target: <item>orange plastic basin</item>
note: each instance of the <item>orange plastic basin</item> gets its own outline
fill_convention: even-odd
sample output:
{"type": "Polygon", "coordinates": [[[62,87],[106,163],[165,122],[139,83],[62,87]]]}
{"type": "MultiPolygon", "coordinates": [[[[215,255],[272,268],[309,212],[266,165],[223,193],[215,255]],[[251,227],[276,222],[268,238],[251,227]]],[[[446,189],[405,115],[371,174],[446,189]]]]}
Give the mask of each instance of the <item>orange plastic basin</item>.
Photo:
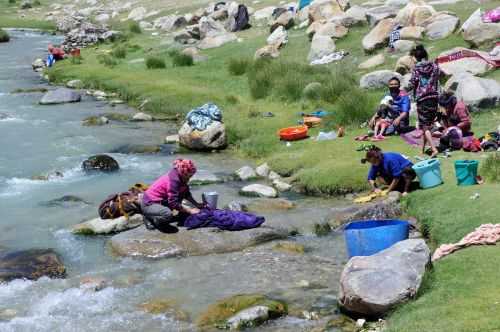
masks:
{"type": "Polygon", "coordinates": [[[284,128],[279,131],[279,135],[281,140],[289,141],[293,141],[303,139],[307,137],[308,133],[308,127],[305,125],[301,126],[296,126],[292,127],[284,128]]]}
{"type": "Polygon", "coordinates": [[[317,117],[304,117],[303,120],[305,125],[309,127],[309,128],[314,127],[315,127],[319,126],[322,120],[321,118],[317,117]]]}

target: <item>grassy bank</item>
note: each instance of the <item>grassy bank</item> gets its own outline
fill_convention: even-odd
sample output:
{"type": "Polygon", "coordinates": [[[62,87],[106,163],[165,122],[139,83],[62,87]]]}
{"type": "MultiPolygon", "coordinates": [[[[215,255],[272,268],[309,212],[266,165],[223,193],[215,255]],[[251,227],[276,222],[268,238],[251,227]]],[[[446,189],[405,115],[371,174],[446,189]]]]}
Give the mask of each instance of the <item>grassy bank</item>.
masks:
{"type": "Polygon", "coordinates": [[[12,1],[4,0],[0,2],[0,28],[25,28],[52,31],[56,29],[55,24],[54,23],[43,19],[44,13],[50,2],[45,0],[39,1],[33,1],[33,5],[32,8],[26,9],[21,8],[22,0],[12,1]]]}

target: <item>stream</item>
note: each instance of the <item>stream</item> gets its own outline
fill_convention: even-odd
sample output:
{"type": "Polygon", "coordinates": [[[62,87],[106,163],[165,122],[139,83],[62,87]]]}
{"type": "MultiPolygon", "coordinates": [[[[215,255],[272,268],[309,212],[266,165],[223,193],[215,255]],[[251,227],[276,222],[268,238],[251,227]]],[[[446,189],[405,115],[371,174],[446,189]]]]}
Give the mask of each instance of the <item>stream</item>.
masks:
{"type": "MultiPolygon", "coordinates": [[[[0,128],[2,147],[0,155],[0,248],[11,250],[38,248],[53,248],[62,258],[67,270],[67,279],[42,278],[37,281],[17,280],[0,285],[0,332],[48,331],[195,331],[195,319],[209,305],[225,297],[245,293],[261,293],[284,299],[293,308],[334,310],[341,271],[346,259],[343,237],[336,233],[321,237],[315,236],[312,226],[326,217],[329,208],[346,204],[340,200],[305,197],[292,193],[284,196],[296,204],[296,209],[261,211],[268,221],[296,228],[301,234],[288,240],[303,244],[307,250],[302,255],[273,251],[274,242],[232,253],[158,260],[147,260],[115,257],[108,248],[109,237],[87,237],[73,235],[69,230],[72,225],[97,217],[97,206],[109,194],[123,191],[136,182],[149,183],[168,170],[173,160],[180,155],[158,154],[122,154],[109,152],[128,144],[148,145],[162,143],[165,136],[176,133],[175,125],[164,122],[130,123],[113,122],[103,127],[82,127],[82,118],[109,112],[133,114],[134,110],[124,105],[113,106],[85,95],[80,103],[41,107],[38,103],[43,93],[10,93],[16,89],[43,87],[51,89],[31,68],[33,59],[44,56],[48,42],[57,42],[59,37],[30,32],[11,31],[11,42],[0,45],[0,128]],[[118,173],[87,175],[81,170],[81,162],[90,156],[106,152],[119,162],[121,169],[118,173]],[[141,304],[156,299],[176,302],[176,313],[152,314],[141,309],[141,304]],[[81,279],[90,278],[105,278],[111,285],[97,292],[80,287],[81,279]],[[52,206],[46,202],[67,195],[75,195],[84,201],[52,206]],[[47,180],[34,180],[34,176],[45,175],[60,171],[64,177],[51,177],[47,180]],[[16,313],[7,319],[1,317],[5,309],[16,313]]],[[[224,176],[249,163],[224,153],[181,155],[194,160],[200,170],[224,176]]],[[[220,207],[234,200],[245,202],[253,199],[237,195],[243,183],[232,181],[221,184],[193,187],[193,195],[199,199],[202,192],[215,190],[221,195],[220,207]]],[[[255,331],[309,331],[317,322],[292,314],[259,327],[255,331]]]]}

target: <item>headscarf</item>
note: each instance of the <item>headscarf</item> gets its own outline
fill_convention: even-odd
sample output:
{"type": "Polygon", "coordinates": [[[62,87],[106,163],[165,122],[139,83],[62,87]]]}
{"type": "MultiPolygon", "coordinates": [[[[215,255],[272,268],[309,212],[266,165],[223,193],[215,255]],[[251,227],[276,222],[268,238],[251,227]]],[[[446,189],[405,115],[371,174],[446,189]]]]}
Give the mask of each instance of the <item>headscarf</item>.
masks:
{"type": "Polygon", "coordinates": [[[184,178],[193,176],[196,172],[197,171],[196,167],[192,161],[188,159],[176,159],[173,164],[174,168],[178,171],[179,175],[184,178]]]}

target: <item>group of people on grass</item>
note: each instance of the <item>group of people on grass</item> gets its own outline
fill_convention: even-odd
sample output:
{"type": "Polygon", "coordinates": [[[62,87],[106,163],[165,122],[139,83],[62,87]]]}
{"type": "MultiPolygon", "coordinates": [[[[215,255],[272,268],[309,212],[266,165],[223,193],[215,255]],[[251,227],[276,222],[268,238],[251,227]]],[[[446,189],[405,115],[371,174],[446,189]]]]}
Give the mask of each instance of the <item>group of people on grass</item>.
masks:
{"type": "MultiPolygon", "coordinates": [[[[463,138],[474,135],[471,131],[472,123],[470,114],[467,106],[456,98],[453,91],[440,92],[440,84],[441,72],[438,65],[434,62],[429,61],[428,53],[422,45],[418,45],[411,53],[417,61],[406,90],[401,89],[401,81],[395,76],[388,81],[389,92],[383,99],[376,113],[368,124],[374,130],[372,141],[384,140],[384,135],[404,134],[414,131],[414,127],[410,126],[410,115],[411,103],[409,92],[413,92],[413,99],[416,103],[419,134],[423,138],[422,147],[422,153],[426,153],[427,144],[430,148],[429,154],[432,158],[436,157],[440,152],[462,148],[463,138]],[[439,138],[439,145],[435,144],[433,138],[439,138]]],[[[416,177],[412,162],[398,153],[389,152],[383,153],[379,148],[372,146],[367,152],[362,162],[368,162],[372,165],[368,175],[368,181],[373,191],[378,191],[377,182],[389,185],[389,191],[397,190],[405,194],[410,190],[411,184],[416,177]]]]}

